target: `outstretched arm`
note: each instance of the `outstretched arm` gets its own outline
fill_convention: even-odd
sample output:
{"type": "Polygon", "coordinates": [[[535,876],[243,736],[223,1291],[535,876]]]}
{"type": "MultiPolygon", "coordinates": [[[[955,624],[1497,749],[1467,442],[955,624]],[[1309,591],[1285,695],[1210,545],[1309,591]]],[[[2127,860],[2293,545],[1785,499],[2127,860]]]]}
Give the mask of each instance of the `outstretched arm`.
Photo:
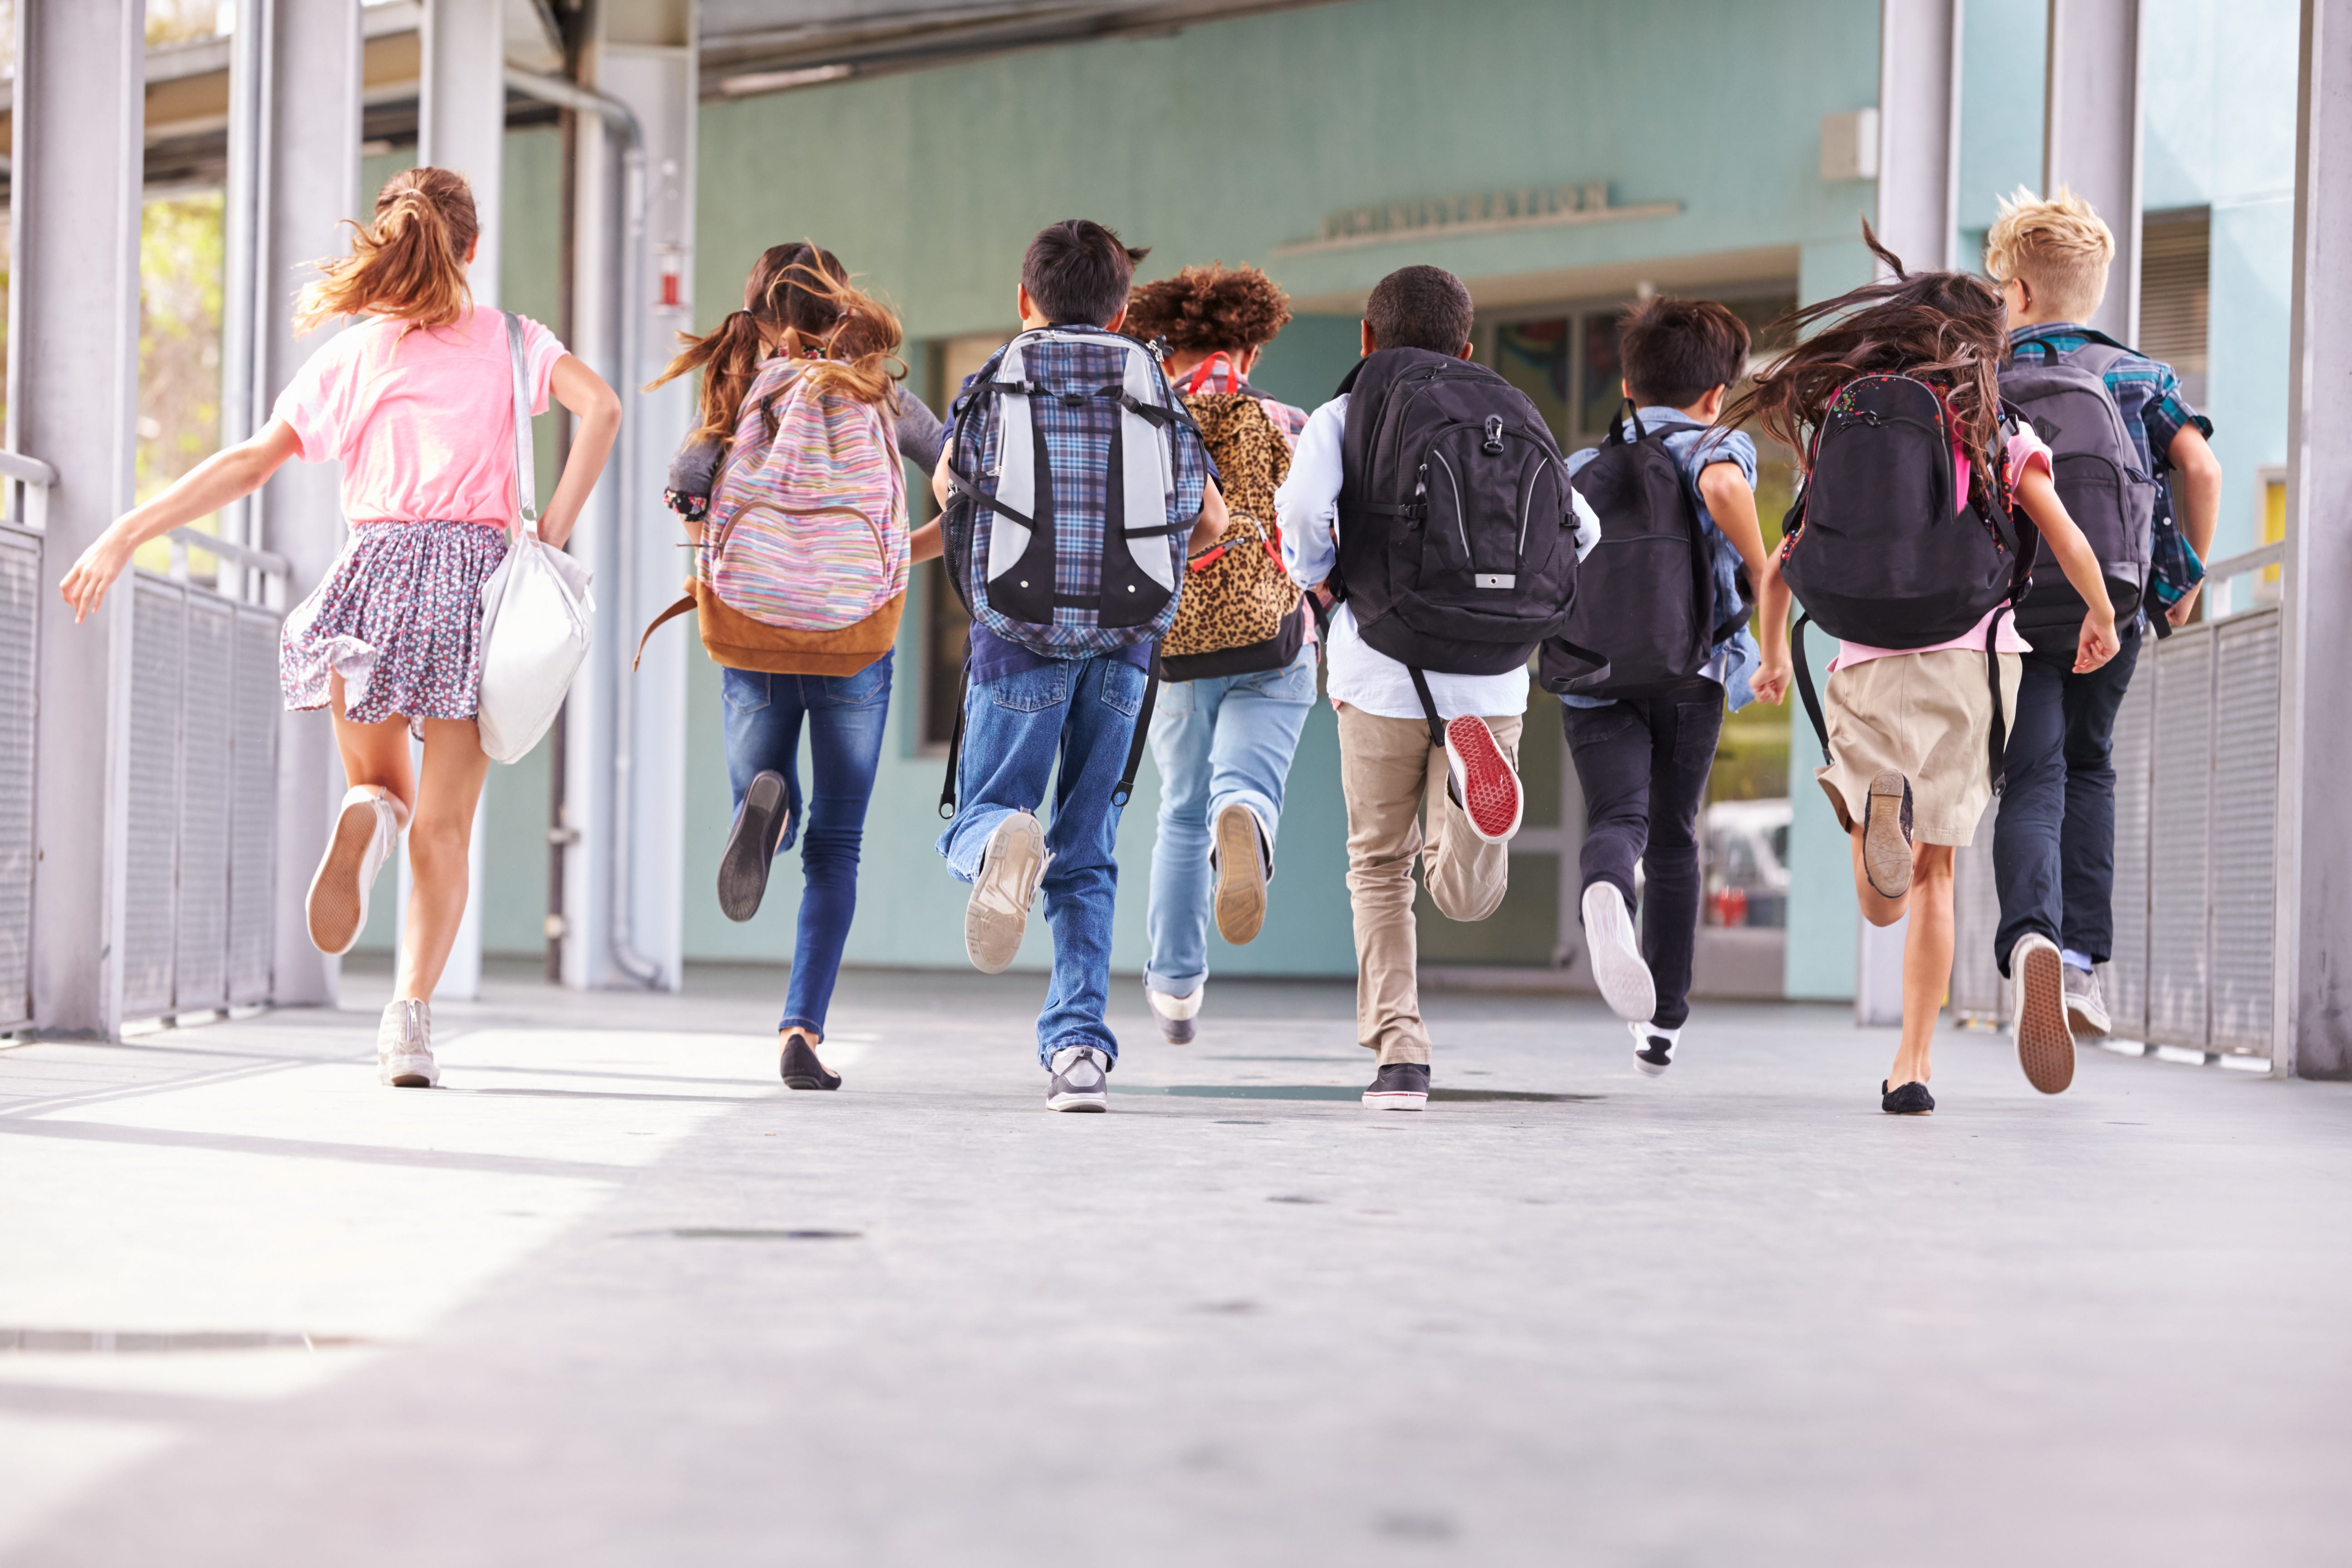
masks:
{"type": "Polygon", "coordinates": [[[61,595],[73,609],[77,625],[100,607],[105,594],[128,565],[138,547],[178,527],[184,526],[258,489],[283,464],[299,455],[299,439],[286,420],[273,419],[261,432],[247,441],[215,454],[148,501],[122,515],[86,549],[60,583],[61,595]]]}
{"type": "Polygon", "coordinates": [[[1776,704],[1784,701],[1792,678],[1790,617],[1791,595],[1781,574],[1779,552],[1766,555],[1761,571],[1756,574],[1758,595],[1757,618],[1760,639],[1760,659],[1758,670],[1750,680],[1751,692],[1759,699],[1776,704]]]}
{"type": "Polygon", "coordinates": [[[611,451],[620,426],[621,411],[618,398],[604,381],[575,356],[566,354],[556,363],[551,374],[551,393],[578,421],[564,469],[540,524],[541,537],[560,548],[569,537],[611,451]]]}
{"type": "Polygon", "coordinates": [[[2096,556],[2058,497],[2046,463],[2029,463],[2016,490],[2018,500],[2042,534],[2068,580],[2089,608],[2079,637],[2074,673],[2085,673],[2097,668],[2113,658],[2119,647],[2111,603],[2096,556]]]}

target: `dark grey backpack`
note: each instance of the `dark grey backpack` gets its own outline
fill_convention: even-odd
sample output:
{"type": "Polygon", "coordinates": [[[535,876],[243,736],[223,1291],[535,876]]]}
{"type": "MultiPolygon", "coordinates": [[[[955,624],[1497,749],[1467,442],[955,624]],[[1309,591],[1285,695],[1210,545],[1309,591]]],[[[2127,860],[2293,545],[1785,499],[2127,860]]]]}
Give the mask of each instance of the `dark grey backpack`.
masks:
{"type": "MultiPolygon", "coordinates": [[[[2037,361],[2011,361],[2000,374],[2000,395],[2053,449],[2054,483],[2059,496],[2101,563],[2118,623],[2128,622],[2147,589],[2158,486],[2140,468],[2138,455],[2103,374],[2128,351],[2105,339],[2095,339],[2082,347],[2037,361]]],[[[2072,656],[2085,611],[2084,601],[2057,568],[2045,542],[2039,549],[2033,587],[2017,607],[2018,630],[2039,650],[2072,656]]]]}

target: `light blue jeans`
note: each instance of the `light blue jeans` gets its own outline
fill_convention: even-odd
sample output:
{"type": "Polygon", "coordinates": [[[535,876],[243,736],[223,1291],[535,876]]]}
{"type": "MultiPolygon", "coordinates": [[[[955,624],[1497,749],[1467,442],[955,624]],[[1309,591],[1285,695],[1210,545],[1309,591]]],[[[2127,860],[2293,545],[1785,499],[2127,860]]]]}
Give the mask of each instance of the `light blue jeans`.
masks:
{"type": "Polygon", "coordinates": [[[1150,954],[1145,977],[1147,986],[1164,994],[1188,995],[1207,977],[1207,931],[1213,897],[1208,858],[1213,821],[1228,805],[1244,804],[1256,812],[1271,837],[1278,827],[1285,787],[1304,725],[1317,696],[1316,646],[1309,642],[1288,666],[1276,669],[1162,685],[1149,733],[1161,790],[1147,920],[1150,954]]]}

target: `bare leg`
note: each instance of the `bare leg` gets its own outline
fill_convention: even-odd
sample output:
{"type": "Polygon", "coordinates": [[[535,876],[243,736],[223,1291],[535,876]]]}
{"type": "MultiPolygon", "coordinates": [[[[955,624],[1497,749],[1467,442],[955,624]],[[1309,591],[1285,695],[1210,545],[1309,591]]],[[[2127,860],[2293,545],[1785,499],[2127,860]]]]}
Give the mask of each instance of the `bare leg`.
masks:
{"type": "Polygon", "coordinates": [[[442,973],[464,913],[467,892],[470,835],[477,804],[489,766],[474,720],[425,719],[424,728],[424,766],[408,834],[413,882],[395,985],[395,999],[428,1000],[442,973]]]}
{"type": "Polygon", "coordinates": [[[334,731],[348,786],[380,785],[399,801],[404,811],[414,809],[417,790],[413,772],[406,719],[395,717],[373,723],[358,723],[347,719],[343,684],[340,674],[330,678],[334,731]]]}
{"type": "Polygon", "coordinates": [[[1862,914],[1875,927],[1890,926],[1908,913],[1914,916],[1906,931],[1903,978],[1904,1022],[1895,1059],[1887,1079],[1888,1088],[1930,1080],[1930,1046],[1948,987],[1955,944],[1953,890],[1954,852],[1949,847],[1922,843],[1913,846],[1913,885],[1903,899],[1890,900],[1875,892],[1864,871],[1862,829],[1857,826],[1850,835],[1855,884],[1862,914]]]}

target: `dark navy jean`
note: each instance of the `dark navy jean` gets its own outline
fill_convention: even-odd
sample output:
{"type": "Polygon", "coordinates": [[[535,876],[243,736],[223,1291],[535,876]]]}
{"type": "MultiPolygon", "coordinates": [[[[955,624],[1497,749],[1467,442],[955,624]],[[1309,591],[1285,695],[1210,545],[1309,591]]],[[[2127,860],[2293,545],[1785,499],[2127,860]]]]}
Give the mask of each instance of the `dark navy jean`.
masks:
{"type": "Polygon", "coordinates": [[[893,657],[887,653],[865,669],[844,677],[775,675],[726,668],[722,673],[727,756],[734,803],[738,810],[751,779],[763,770],[780,773],[786,780],[790,819],[777,853],[801,840],[803,883],[786,1006],[779,1029],[800,1027],[822,1033],[855,910],[863,828],[886,733],[893,657]],[[803,724],[809,732],[812,789],[803,795],[797,756],[803,724]]]}
{"type": "Polygon", "coordinates": [[[2001,919],[1995,942],[1997,965],[2006,976],[2011,948],[2023,934],[2036,932],[2101,964],[2112,952],[2116,771],[2112,752],[2116,720],[2139,656],[2144,634],[2137,624],[2122,629],[2117,654],[2097,671],[2074,674],[2071,656],[2030,654],[2022,658],[2014,719],[2004,749],[2005,781],[1995,824],[1993,859],[2001,919]]]}
{"type": "Polygon", "coordinates": [[[1106,1019],[1117,876],[1115,847],[1120,809],[1111,802],[1129,749],[1147,673],[1126,657],[1111,655],[1047,662],[971,685],[966,694],[964,739],[958,772],[958,811],[936,845],[953,876],[968,884],[977,877],[989,835],[1013,810],[1042,811],[1049,778],[1055,785],[1045,845],[1053,858],[1040,886],[1053,942],[1053,975],[1036,1034],[1041,1065],[1066,1046],[1094,1046],[1116,1060],[1118,1046],[1106,1019]]]}

